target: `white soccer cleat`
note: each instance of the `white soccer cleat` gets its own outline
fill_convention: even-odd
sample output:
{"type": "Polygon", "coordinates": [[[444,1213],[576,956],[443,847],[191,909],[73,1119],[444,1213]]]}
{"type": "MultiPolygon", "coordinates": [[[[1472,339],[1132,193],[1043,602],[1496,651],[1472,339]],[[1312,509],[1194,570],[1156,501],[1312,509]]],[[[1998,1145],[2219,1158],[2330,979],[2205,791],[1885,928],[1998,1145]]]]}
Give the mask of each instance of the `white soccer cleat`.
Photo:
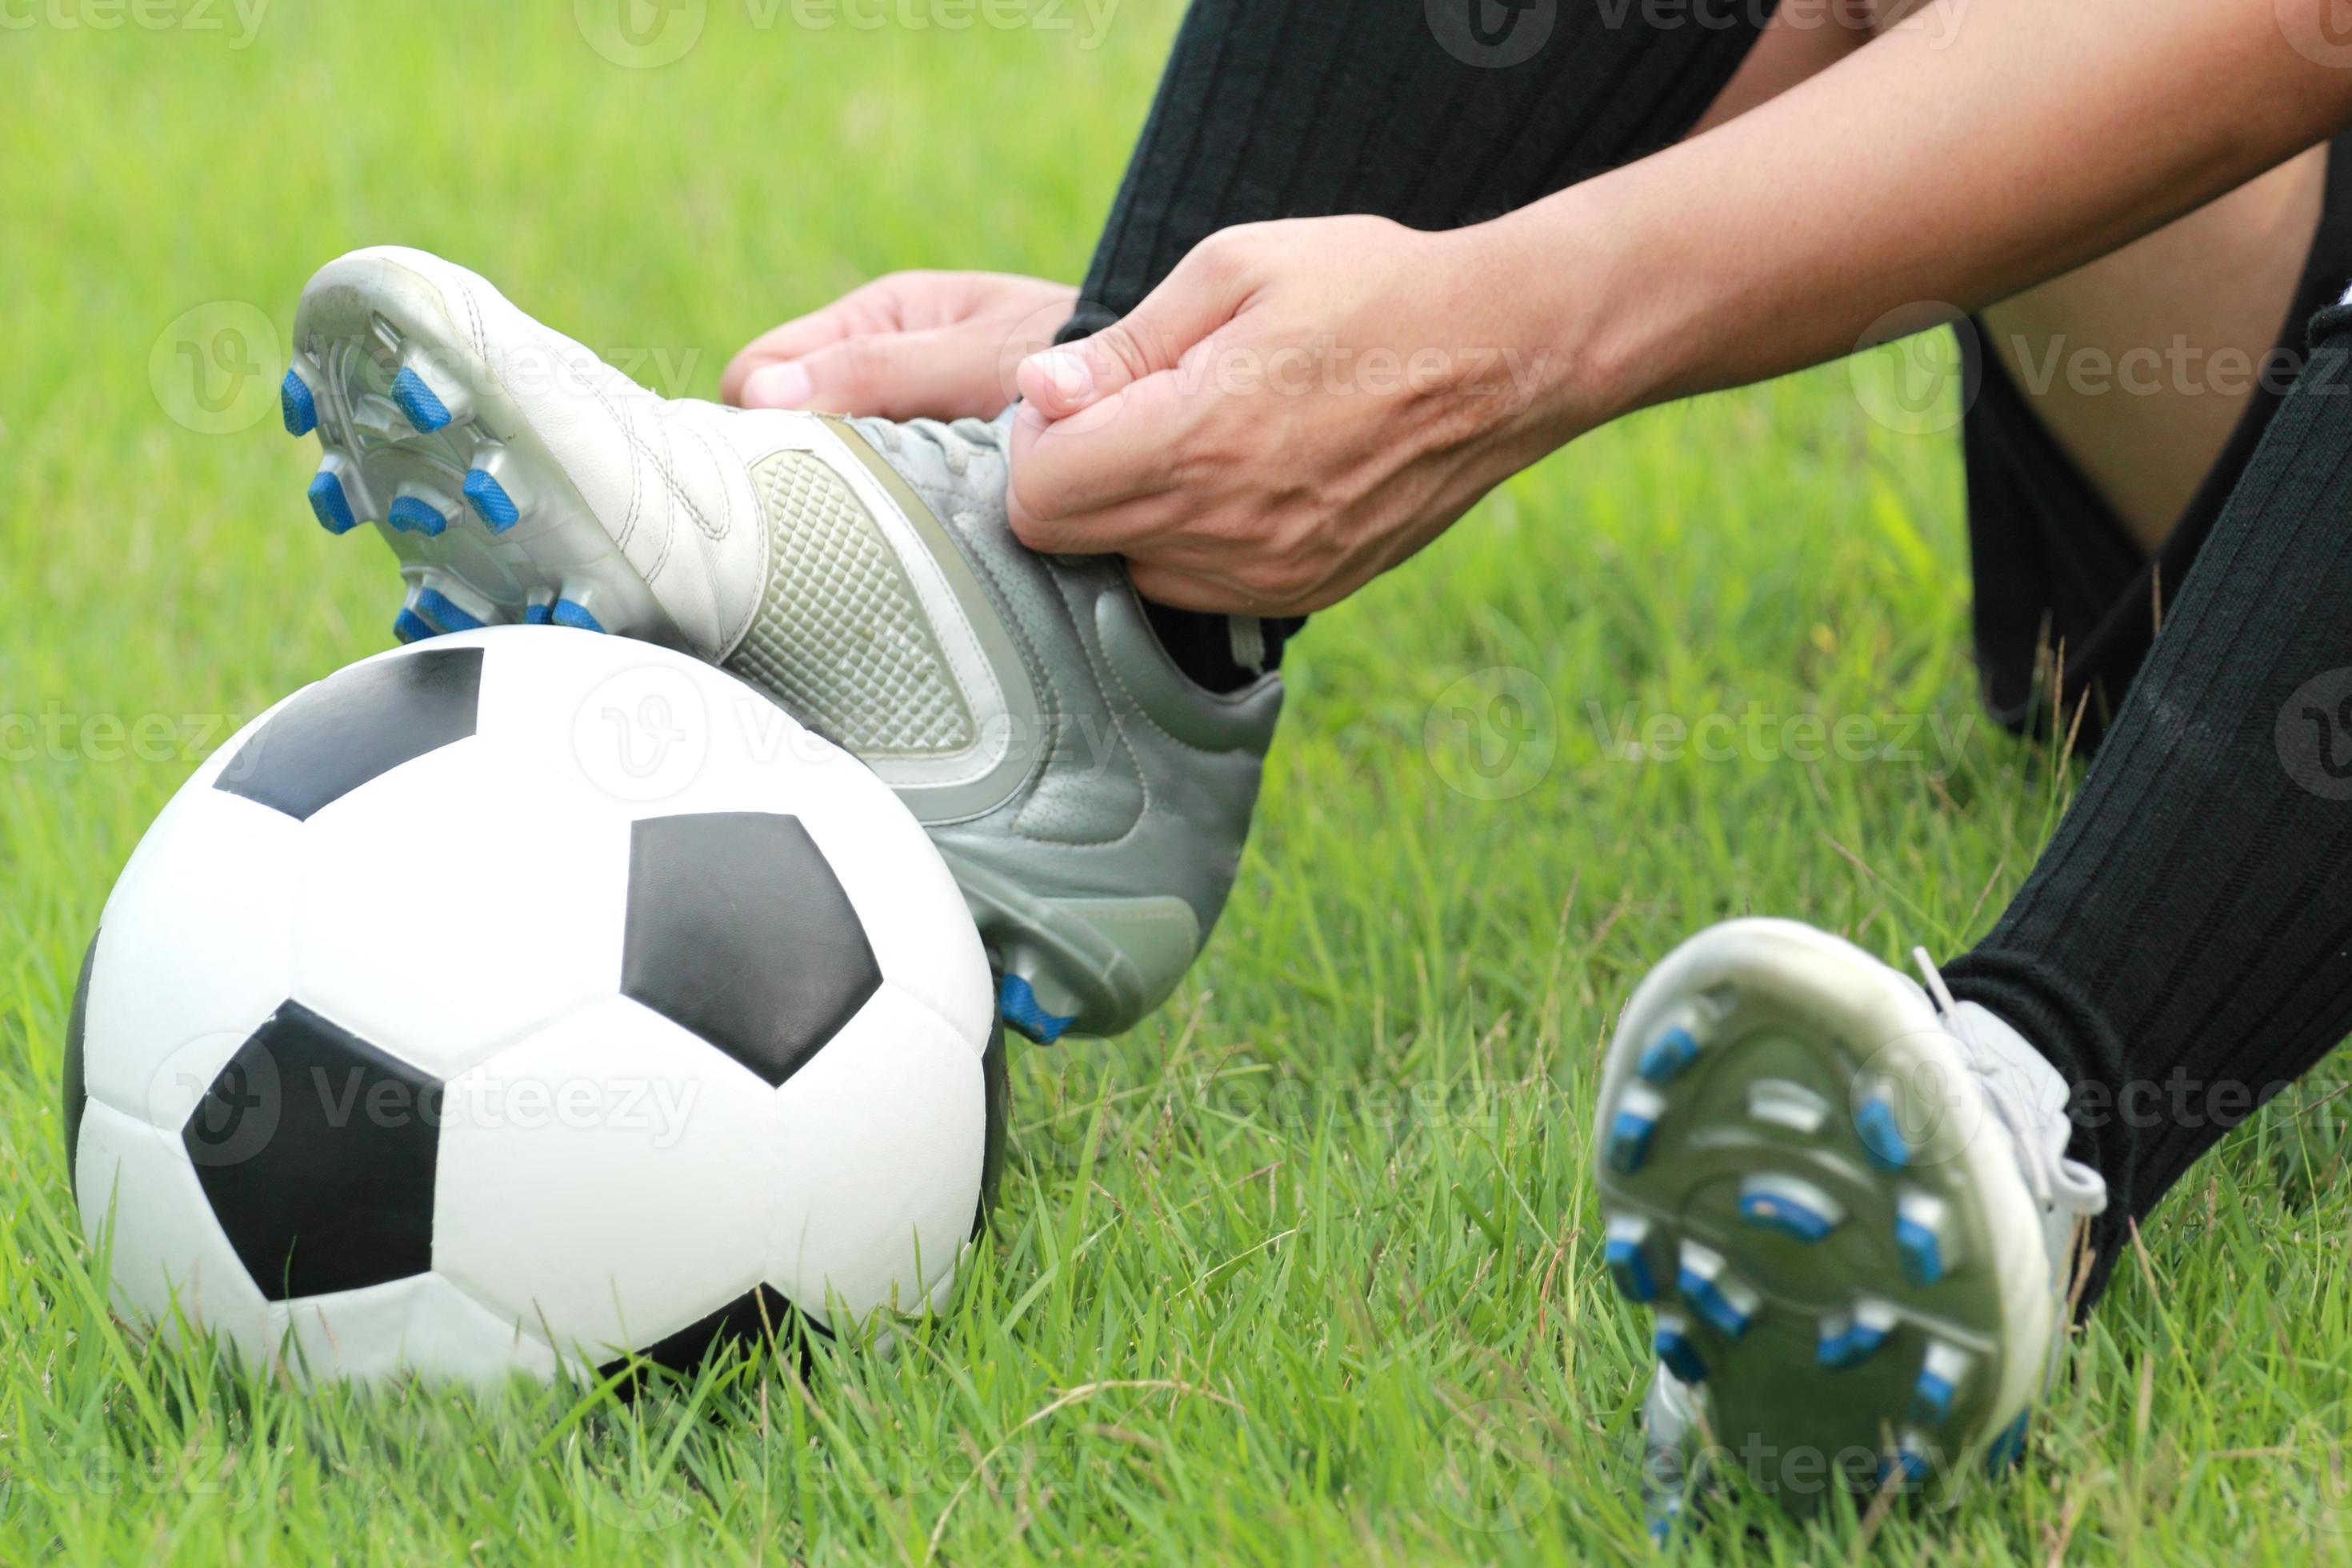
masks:
{"type": "MultiPolygon", "coordinates": [[[[523,313],[476,274],[421,251],[388,247],[354,252],[321,268],[303,292],[282,404],[289,433],[317,433],[326,454],[309,491],[314,513],[331,532],[374,522],[398,556],[408,590],[394,629],[405,641],[488,625],[544,622],[654,640],[723,665],[874,768],[925,825],[955,872],[1002,974],[1005,1019],[1034,1038],[1123,1030],[1163,999],[1204,943],[1234,879],[1283,692],[1273,673],[1230,695],[1201,689],[1161,648],[1118,560],[1040,557],[1013,539],[1005,514],[1007,421],[901,425],[661,398],[523,313]]],[[[1246,653],[1257,634],[1255,622],[1235,622],[1236,648],[1246,653]]]]}
{"type": "Polygon", "coordinates": [[[1800,1513],[1811,1510],[1831,1487],[1919,1486],[1977,1454],[2003,1468],[2021,1450],[2028,1410],[2053,1373],[2064,1344],[2078,1223],[2105,1207],[2105,1185],[2095,1173],[2067,1157],[2066,1082],[2014,1029],[1976,1004],[1955,1005],[1921,952],[1933,994],[1844,941],[1794,921],[1743,918],[1687,940],[1652,972],[1631,1000],[1605,1062],[1595,1136],[1608,1268],[1622,1295],[1654,1310],[1660,1369],[1645,1413],[1653,1528],[1662,1531],[1708,1469],[1733,1467],[1800,1513]]]}

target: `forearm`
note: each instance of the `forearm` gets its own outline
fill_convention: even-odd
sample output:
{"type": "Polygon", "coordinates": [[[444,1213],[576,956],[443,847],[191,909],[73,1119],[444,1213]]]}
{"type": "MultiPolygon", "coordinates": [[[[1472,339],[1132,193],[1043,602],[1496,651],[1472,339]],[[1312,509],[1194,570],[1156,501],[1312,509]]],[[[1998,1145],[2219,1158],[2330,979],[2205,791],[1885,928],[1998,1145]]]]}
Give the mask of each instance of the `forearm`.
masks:
{"type": "Polygon", "coordinates": [[[1569,369],[1558,403],[1563,435],[1648,403],[1768,377],[1844,353],[1889,312],[1912,309],[1908,330],[1927,324],[1936,305],[1971,310],[2084,262],[2183,215],[2352,121],[2352,59],[2320,65],[2289,39],[2320,39],[2321,0],[1937,0],[1900,27],[1778,99],[1715,131],[1487,225],[1483,238],[1505,274],[1540,281],[1522,291],[1531,333],[1569,369]]]}

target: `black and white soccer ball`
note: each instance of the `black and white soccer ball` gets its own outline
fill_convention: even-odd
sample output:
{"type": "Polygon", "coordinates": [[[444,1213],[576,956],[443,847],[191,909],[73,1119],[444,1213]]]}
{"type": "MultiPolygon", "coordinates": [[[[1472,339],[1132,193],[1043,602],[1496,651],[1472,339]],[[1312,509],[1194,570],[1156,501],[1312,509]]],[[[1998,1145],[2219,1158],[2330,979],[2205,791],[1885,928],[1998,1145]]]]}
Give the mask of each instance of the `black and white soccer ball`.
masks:
{"type": "Polygon", "coordinates": [[[1000,1163],[1005,1107],[1003,1047],[983,948],[948,868],[911,816],[869,771],[731,678],[677,653],[591,633],[535,626],[446,637],[363,661],[299,691],[247,726],[179,791],[139,846],[108,901],[74,1004],[65,1089],[68,1149],[85,1230],[105,1247],[117,1307],[173,1336],[192,1327],[310,1378],[494,1378],[597,1369],[629,1352],[689,1363],[720,1335],[802,1320],[822,1333],[868,1330],[944,1301],[1000,1163]]]}

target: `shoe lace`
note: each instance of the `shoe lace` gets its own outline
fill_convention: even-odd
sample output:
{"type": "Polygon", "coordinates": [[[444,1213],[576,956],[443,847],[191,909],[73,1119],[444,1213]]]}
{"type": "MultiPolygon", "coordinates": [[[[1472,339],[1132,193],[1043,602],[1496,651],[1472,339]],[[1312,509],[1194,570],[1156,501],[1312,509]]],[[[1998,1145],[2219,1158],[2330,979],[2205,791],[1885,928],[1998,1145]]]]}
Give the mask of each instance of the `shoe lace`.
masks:
{"type": "Polygon", "coordinates": [[[939,451],[953,475],[960,479],[965,477],[970,463],[977,457],[997,454],[1001,444],[992,422],[970,416],[945,423],[925,417],[898,422],[877,418],[861,419],[855,423],[889,454],[896,455],[911,440],[920,440],[939,451]]]}
{"type": "MultiPolygon", "coordinates": [[[[2017,1073],[1988,1068],[1979,1052],[1970,1049],[1971,1065],[1985,1099],[2011,1131],[2021,1171],[2036,1201],[2081,1217],[2096,1215],[2105,1209],[2108,1195],[2104,1179],[2090,1166],[2063,1155],[2065,1138],[2052,1135],[2055,1129],[2052,1115],[2034,1103],[2029,1088],[2017,1073]]],[[[1968,1041],[1954,996],[1924,946],[1912,952],[1945,1028],[1958,1040],[1968,1041]]]]}

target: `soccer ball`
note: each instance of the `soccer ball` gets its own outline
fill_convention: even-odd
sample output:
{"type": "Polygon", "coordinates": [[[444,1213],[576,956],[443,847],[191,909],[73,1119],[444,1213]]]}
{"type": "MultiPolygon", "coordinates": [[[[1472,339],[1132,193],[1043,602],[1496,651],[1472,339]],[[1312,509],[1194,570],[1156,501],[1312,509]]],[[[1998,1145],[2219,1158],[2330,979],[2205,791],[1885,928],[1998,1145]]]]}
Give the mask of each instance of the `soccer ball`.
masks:
{"type": "Polygon", "coordinates": [[[69,1161],[85,1229],[106,1257],[117,1307],[169,1334],[208,1330],[247,1356],[313,1378],[495,1378],[600,1370],[629,1353],[690,1363],[722,1335],[802,1321],[819,1334],[872,1331],[944,1301],[1000,1163],[1006,1100],[1001,1031],[982,944],[948,868],[911,816],[868,770],[736,680],[678,653],[583,631],[519,627],[441,637],[363,661],[299,691],[243,729],[168,804],[118,880],[85,962],[70,1022],[64,1102],[69,1161]]]}

